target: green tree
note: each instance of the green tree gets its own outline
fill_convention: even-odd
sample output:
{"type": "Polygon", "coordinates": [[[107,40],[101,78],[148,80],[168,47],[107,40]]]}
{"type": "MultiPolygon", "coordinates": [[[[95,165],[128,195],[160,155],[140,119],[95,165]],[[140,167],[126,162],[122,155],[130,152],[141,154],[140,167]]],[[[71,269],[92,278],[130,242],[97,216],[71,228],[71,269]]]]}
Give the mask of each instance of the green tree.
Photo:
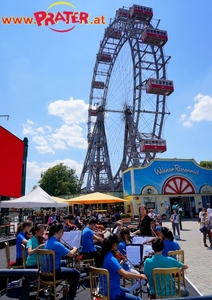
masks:
{"type": "Polygon", "coordinates": [[[72,169],[66,166],[62,163],[59,164],[49,169],[41,174],[41,178],[38,183],[39,183],[40,187],[52,196],[58,196],[77,193],[77,192],[79,188],[79,182],[78,178],[75,174],[75,170],[72,169]]]}
{"type": "Polygon", "coordinates": [[[212,169],[212,161],[201,161],[200,164],[200,166],[205,168],[212,169]]]}

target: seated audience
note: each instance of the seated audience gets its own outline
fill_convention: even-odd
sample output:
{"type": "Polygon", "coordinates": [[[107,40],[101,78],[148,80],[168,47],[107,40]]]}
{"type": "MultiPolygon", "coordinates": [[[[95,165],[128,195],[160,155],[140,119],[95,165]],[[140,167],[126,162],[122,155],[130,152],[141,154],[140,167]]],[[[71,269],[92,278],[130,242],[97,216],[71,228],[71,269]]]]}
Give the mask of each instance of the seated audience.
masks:
{"type": "Polygon", "coordinates": [[[46,242],[44,248],[48,250],[53,250],[55,253],[55,263],[56,275],[56,279],[68,279],[69,283],[69,289],[67,297],[68,300],[72,300],[76,297],[76,293],[77,287],[79,283],[80,275],[79,271],[74,268],[72,268],[64,266],[64,261],[61,261],[61,258],[64,256],[72,257],[76,255],[77,249],[75,246],[72,250],[70,250],[63,245],[60,241],[64,231],[63,230],[63,225],[59,223],[55,223],[51,225],[49,232],[49,238],[46,242]]]}
{"type": "MultiPolygon", "coordinates": [[[[164,241],[161,237],[157,237],[152,240],[152,246],[154,253],[154,254],[151,258],[147,258],[144,263],[144,274],[148,277],[149,295],[150,299],[154,299],[155,297],[154,284],[153,280],[152,271],[155,268],[172,268],[176,267],[181,269],[183,271],[188,268],[188,266],[182,263],[171,257],[163,257],[162,253],[164,249],[164,241]]],[[[184,287],[181,287],[181,297],[186,297],[189,295],[189,291],[184,287]]],[[[160,283],[157,283],[158,287],[160,287],[160,283]]],[[[163,286],[162,288],[161,287],[163,293],[163,286]]],[[[174,283],[174,278],[173,280],[173,285],[174,283]]]]}
{"type": "MultiPolygon", "coordinates": [[[[26,233],[29,233],[31,230],[33,226],[33,222],[31,221],[25,221],[18,226],[16,234],[16,264],[18,265],[22,265],[23,263],[22,257],[22,253],[21,244],[22,244],[26,245],[28,241],[28,238],[26,237],[26,233]]],[[[27,253],[26,251],[26,255],[27,257],[27,253]]]]}
{"type": "Polygon", "coordinates": [[[28,254],[26,262],[26,267],[31,269],[36,268],[37,268],[37,264],[36,251],[37,249],[41,249],[43,248],[45,243],[44,240],[43,236],[44,234],[44,224],[36,224],[32,229],[32,231],[33,237],[28,240],[26,248],[28,254]]]}
{"type": "MultiPolygon", "coordinates": [[[[100,254],[100,259],[99,263],[100,267],[101,267],[108,270],[110,275],[110,299],[113,300],[125,300],[123,299],[141,300],[141,298],[131,294],[129,294],[128,289],[124,288],[125,287],[120,286],[120,276],[121,276],[128,279],[139,279],[137,280],[145,279],[146,281],[146,276],[143,274],[134,274],[124,270],[116,258],[115,259],[114,253],[117,249],[118,241],[118,236],[112,233],[109,237],[105,238],[102,247],[100,254]]],[[[105,294],[106,294],[107,286],[105,286],[105,291],[101,291],[105,294]]],[[[101,282],[100,284],[100,290],[101,288],[101,282]]]]}

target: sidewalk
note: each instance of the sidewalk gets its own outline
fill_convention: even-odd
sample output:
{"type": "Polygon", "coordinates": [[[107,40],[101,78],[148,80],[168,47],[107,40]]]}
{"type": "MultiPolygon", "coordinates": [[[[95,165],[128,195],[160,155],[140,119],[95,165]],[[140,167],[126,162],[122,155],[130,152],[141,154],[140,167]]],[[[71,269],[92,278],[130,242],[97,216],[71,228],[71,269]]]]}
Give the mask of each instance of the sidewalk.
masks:
{"type": "MultiPolygon", "coordinates": [[[[186,277],[194,284],[201,294],[206,295],[212,295],[211,282],[211,276],[212,276],[211,272],[212,266],[211,268],[212,256],[212,249],[204,247],[203,242],[203,235],[199,230],[199,226],[198,219],[189,220],[185,219],[186,220],[182,220],[182,230],[180,233],[181,240],[177,241],[185,253],[185,262],[188,266],[186,277]]],[[[171,222],[163,222],[163,226],[165,226],[172,230],[171,222]]],[[[207,242],[208,246],[209,244],[208,240],[207,242]]]]}

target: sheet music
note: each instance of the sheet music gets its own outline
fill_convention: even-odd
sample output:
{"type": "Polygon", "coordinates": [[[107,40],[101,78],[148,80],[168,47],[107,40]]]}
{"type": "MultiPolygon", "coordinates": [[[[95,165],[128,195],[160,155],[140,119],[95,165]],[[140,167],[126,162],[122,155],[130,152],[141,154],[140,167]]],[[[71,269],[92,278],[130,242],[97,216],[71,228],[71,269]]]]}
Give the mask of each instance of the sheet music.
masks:
{"type": "Polygon", "coordinates": [[[78,249],[80,248],[81,240],[81,231],[79,230],[72,230],[74,231],[65,232],[63,233],[62,240],[63,240],[69,245],[72,247],[74,246],[78,248],[78,249]]]}
{"type": "Polygon", "coordinates": [[[144,244],[143,247],[143,260],[144,258],[145,257],[150,255],[155,252],[153,250],[152,248],[152,245],[148,244],[144,244]]]}
{"type": "Polygon", "coordinates": [[[143,244],[145,242],[150,241],[155,237],[140,236],[134,236],[132,242],[133,240],[133,244],[143,244]]]}
{"type": "Polygon", "coordinates": [[[126,252],[127,260],[128,258],[130,262],[134,265],[139,265],[142,260],[141,257],[141,247],[140,245],[136,246],[137,245],[132,246],[128,245],[126,248],[126,252]]]}

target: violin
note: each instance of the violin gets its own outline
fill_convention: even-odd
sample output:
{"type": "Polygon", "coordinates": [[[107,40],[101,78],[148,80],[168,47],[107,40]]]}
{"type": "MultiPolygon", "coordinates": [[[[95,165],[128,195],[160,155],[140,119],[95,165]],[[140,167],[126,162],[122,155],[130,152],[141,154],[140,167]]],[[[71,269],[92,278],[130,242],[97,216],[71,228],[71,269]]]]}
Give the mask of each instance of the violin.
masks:
{"type": "Polygon", "coordinates": [[[33,235],[31,235],[33,234],[29,232],[25,232],[25,235],[26,239],[31,239],[33,235]]]}
{"type": "Polygon", "coordinates": [[[76,230],[77,228],[77,226],[69,221],[66,225],[66,227],[70,230],[76,230]]]}
{"type": "Polygon", "coordinates": [[[103,235],[102,231],[104,228],[104,226],[102,225],[96,225],[97,230],[96,228],[95,232],[95,236],[96,235],[102,238],[103,240],[104,238],[104,233],[103,235]]]}
{"type": "Polygon", "coordinates": [[[40,236],[39,235],[38,240],[39,245],[44,244],[46,242],[46,238],[42,236],[40,236]]]}
{"type": "Polygon", "coordinates": [[[126,255],[124,255],[119,251],[118,250],[114,252],[114,257],[115,255],[116,259],[121,260],[126,260],[126,255]]]}

